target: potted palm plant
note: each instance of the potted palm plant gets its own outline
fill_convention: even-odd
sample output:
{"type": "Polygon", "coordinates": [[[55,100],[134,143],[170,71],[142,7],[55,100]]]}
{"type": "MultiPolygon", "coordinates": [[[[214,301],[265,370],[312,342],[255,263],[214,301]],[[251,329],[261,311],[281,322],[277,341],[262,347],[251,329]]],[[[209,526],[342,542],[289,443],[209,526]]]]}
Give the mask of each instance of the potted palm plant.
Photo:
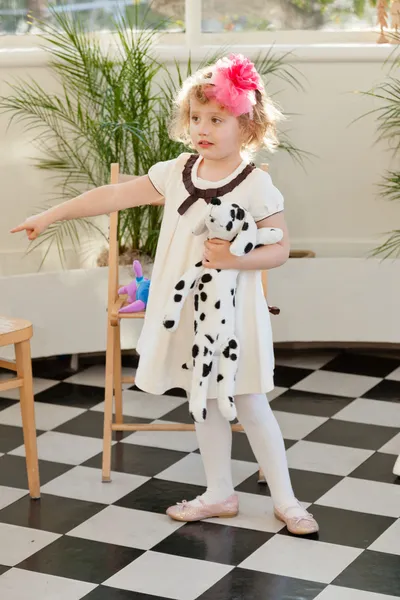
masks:
{"type": "MultiPolygon", "coordinates": [[[[182,66],[176,63],[170,69],[156,57],[155,47],[160,30],[165,28],[165,23],[146,25],[146,15],[130,7],[130,13],[120,14],[113,24],[113,42],[105,49],[100,36],[88,34],[80,21],[64,12],[50,10],[51,19],[39,24],[45,49],[48,55],[48,68],[58,83],[59,93],[50,92],[33,79],[10,83],[11,93],[0,98],[0,111],[8,111],[11,115],[10,121],[21,120],[26,128],[35,128],[37,134],[34,142],[41,154],[35,164],[37,168],[49,172],[55,180],[55,192],[51,203],[57,203],[76,196],[86,189],[108,183],[110,164],[118,161],[121,172],[133,175],[144,175],[157,161],[165,161],[175,157],[186,148],[181,144],[168,138],[168,123],[173,100],[180,84],[192,71],[191,58],[182,66]]],[[[120,254],[130,265],[134,256],[154,258],[162,217],[162,207],[143,206],[123,211],[119,214],[118,235],[120,254]]],[[[38,245],[45,244],[44,260],[53,246],[57,246],[62,260],[67,240],[78,249],[80,235],[98,227],[94,220],[83,219],[73,222],[59,222],[49,228],[28,251],[34,250],[38,245]]],[[[287,55],[277,57],[270,51],[257,59],[257,68],[266,81],[275,76],[281,78],[291,85],[301,87],[295,68],[287,60],[287,55]]],[[[300,162],[304,155],[283,133],[281,148],[300,162]]],[[[100,254],[98,264],[107,264],[107,251],[100,254]]],[[[219,56],[213,55],[203,65],[213,61],[219,56]]]]}

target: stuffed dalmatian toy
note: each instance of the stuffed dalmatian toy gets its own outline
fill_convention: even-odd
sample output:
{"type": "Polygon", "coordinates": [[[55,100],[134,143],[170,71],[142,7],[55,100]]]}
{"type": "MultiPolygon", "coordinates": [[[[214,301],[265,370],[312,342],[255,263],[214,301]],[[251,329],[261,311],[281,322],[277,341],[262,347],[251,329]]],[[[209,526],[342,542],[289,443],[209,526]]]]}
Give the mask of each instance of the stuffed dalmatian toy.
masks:
{"type": "MultiPolygon", "coordinates": [[[[189,401],[189,410],[194,421],[204,423],[207,413],[207,395],[209,378],[214,357],[218,357],[218,407],[223,416],[230,421],[236,419],[236,409],[234,401],[235,380],[240,349],[238,340],[235,334],[235,297],[239,271],[231,269],[227,270],[206,268],[200,261],[186,272],[176,284],[163,321],[164,327],[171,332],[177,329],[184,303],[190,292],[194,292],[194,341],[192,349],[192,360],[181,367],[185,369],[193,369],[191,391],[189,401]]],[[[197,236],[208,231],[208,239],[216,238],[231,241],[230,251],[235,255],[240,256],[249,252],[255,247],[279,242],[283,236],[282,230],[274,228],[258,228],[250,213],[237,204],[222,202],[217,198],[212,198],[205,216],[192,232],[197,236]]]]}

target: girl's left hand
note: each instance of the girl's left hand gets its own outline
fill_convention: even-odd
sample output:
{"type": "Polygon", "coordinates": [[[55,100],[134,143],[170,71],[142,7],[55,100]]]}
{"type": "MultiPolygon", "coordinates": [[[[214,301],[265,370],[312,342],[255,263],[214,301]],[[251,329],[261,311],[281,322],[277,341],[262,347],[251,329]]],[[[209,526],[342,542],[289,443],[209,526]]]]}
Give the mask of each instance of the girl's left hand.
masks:
{"type": "Polygon", "coordinates": [[[206,240],[204,245],[203,266],[214,269],[232,269],[236,268],[236,258],[230,251],[230,247],[231,243],[225,240],[217,239],[213,239],[211,240],[206,240]]]}

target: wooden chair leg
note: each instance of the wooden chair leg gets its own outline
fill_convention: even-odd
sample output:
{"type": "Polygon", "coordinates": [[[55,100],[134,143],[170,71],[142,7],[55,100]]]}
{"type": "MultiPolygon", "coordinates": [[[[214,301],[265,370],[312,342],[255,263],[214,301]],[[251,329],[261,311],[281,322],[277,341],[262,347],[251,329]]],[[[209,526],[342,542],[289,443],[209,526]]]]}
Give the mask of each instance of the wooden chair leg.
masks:
{"type": "Polygon", "coordinates": [[[115,337],[113,329],[115,329],[108,323],[107,330],[106,366],[105,387],[104,422],[103,445],[102,474],[102,482],[111,482],[111,455],[112,433],[113,409],[114,369],[114,345],[115,337]]]}
{"type": "Polygon", "coordinates": [[[123,423],[122,391],[122,377],[121,354],[121,327],[119,323],[117,326],[113,327],[114,339],[114,374],[113,378],[115,405],[115,422],[119,424],[123,423]]]}
{"type": "Polygon", "coordinates": [[[17,371],[18,377],[23,378],[23,384],[20,390],[20,403],[26,459],[27,474],[29,490],[31,498],[36,499],[40,498],[40,484],[35,419],[33,385],[30,343],[28,340],[15,344],[15,350],[17,371]]]}

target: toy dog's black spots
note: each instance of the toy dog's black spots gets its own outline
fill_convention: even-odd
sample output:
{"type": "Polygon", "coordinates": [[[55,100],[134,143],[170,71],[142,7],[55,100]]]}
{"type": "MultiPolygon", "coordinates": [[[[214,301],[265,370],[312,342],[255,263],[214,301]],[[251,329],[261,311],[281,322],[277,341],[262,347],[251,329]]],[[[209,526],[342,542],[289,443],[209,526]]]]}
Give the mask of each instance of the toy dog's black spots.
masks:
{"type": "Polygon", "coordinates": [[[246,231],[249,229],[249,225],[248,222],[244,222],[242,227],[242,231],[246,231]]]}
{"type": "Polygon", "coordinates": [[[236,305],[236,299],[234,295],[233,297],[233,307],[237,306],[236,305]]]}
{"type": "Polygon", "coordinates": [[[214,196],[211,200],[211,204],[216,206],[221,205],[221,200],[219,198],[215,197],[214,196]]]}
{"type": "Polygon", "coordinates": [[[239,220],[244,220],[245,218],[245,213],[244,209],[243,209],[239,207],[236,211],[236,218],[239,220]]]}
{"type": "Polygon", "coordinates": [[[188,367],[186,363],[185,362],[182,366],[182,369],[187,370],[188,370],[188,367]]]}
{"type": "Polygon", "coordinates": [[[179,291],[180,290],[182,290],[185,286],[185,282],[182,280],[181,280],[176,284],[175,289],[179,291]]]}
{"type": "Polygon", "coordinates": [[[206,317],[205,313],[201,313],[200,318],[201,321],[204,321],[206,317]]]}
{"type": "Polygon", "coordinates": [[[163,322],[165,323],[164,324],[165,328],[170,329],[174,327],[175,323],[175,321],[173,320],[167,320],[163,322]]]}
{"type": "Polygon", "coordinates": [[[194,321],[194,333],[196,334],[198,329],[198,325],[197,321],[194,321]]]}
{"type": "Polygon", "coordinates": [[[202,284],[201,282],[198,287],[199,291],[203,290],[204,286],[203,282],[202,284]]]}
{"type": "Polygon", "coordinates": [[[215,308],[218,309],[220,309],[221,303],[219,299],[215,304],[215,308]]]}
{"type": "Polygon", "coordinates": [[[234,404],[234,398],[231,396],[229,396],[229,402],[232,404],[234,404]]]}
{"type": "Polygon", "coordinates": [[[240,208],[238,204],[234,203],[232,203],[232,207],[236,208],[240,208]]]}
{"type": "Polygon", "coordinates": [[[208,409],[204,408],[202,414],[204,420],[206,420],[207,414],[207,410],[208,409]]]}
{"type": "Polygon", "coordinates": [[[202,302],[206,302],[207,298],[207,294],[205,292],[201,292],[200,297],[200,298],[202,302]]]}
{"type": "Polygon", "coordinates": [[[204,283],[210,283],[208,282],[212,281],[212,275],[209,273],[207,273],[202,276],[201,281],[204,283]]]}
{"type": "Polygon", "coordinates": [[[229,347],[233,349],[237,348],[238,344],[237,344],[236,340],[230,340],[229,343],[229,347]]]}
{"type": "Polygon", "coordinates": [[[233,361],[236,361],[237,359],[237,355],[233,353],[233,354],[230,355],[230,359],[233,361]]]}
{"type": "Polygon", "coordinates": [[[196,283],[194,280],[190,287],[190,289],[193,289],[195,287],[195,283],[196,283]]]}
{"type": "Polygon", "coordinates": [[[208,364],[203,364],[203,368],[202,375],[203,377],[207,377],[209,375],[211,371],[212,363],[208,364]]]}
{"type": "Polygon", "coordinates": [[[231,289],[231,295],[233,296],[235,292],[235,289],[231,289]]]}
{"type": "Polygon", "coordinates": [[[199,295],[197,294],[195,294],[194,299],[194,307],[195,311],[198,311],[199,309],[199,295]]]}
{"type": "Polygon", "coordinates": [[[216,270],[218,273],[221,272],[221,269],[216,269],[216,270]]]}
{"type": "Polygon", "coordinates": [[[227,323],[226,322],[226,320],[224,319],[220,322],[223,324],[227,323]]]}
{"type": "Polygon", "coordinates": [[[233,227],[233,222],[231,221],[229,221],[226,226],[227,231],[231,231],[233,227]]]}
{"type": "Polygon", "coordinates": [[[176,302],[180,302],[182,299],[182,295],[180,294],[175,294],[174,297],[174,301],[176,302]]]}
{"type": "Polygon", "coordinates": [[[229,358],[230,354],[230,350],[229,347],[226,347],[223,352],[223,355],[227,358],[229,358]]]}
{"type": "Polygon", "coordinates": [[[256,249],[260,247],[262,247],[262,244],[258,244],[255,246],[255,250],[256,249]]]}
{"type": "Polygon", "coordinates": [[[252,243],[248,243],[245,248],[244,251],[246,254],[250,252],[253,248],[253,244],[252,243]]]}
{"type": "Polygon", "coordinates": [[[196,343],[192,348],[192,356],[194,359],[198,356],[199,352],[199,347],[196,343]]]}
{"type": "Polygon", "coordinates": [[[205,347],[203,352],[203,356],[205,357],[207,356],[209,351],[207,347],[205,347]]]}
{"type": "Polygon", "coordinates": [[[208,334],[207,333],[205,337],[209,340],[211,344],[214,344],[214,339],[208,334]]]}
{"type": "Polygon", "coordinates": [[[219,374],[218,374],[217,378],[217,382],[219,382],[223,380],[223,375],[219,374]]]}
{"type": "Polygon", "coordinates": [[[200,261],[194,265],[196,266],[194,267],[201,267],[202,265],[202,261],[200,261]]]}

